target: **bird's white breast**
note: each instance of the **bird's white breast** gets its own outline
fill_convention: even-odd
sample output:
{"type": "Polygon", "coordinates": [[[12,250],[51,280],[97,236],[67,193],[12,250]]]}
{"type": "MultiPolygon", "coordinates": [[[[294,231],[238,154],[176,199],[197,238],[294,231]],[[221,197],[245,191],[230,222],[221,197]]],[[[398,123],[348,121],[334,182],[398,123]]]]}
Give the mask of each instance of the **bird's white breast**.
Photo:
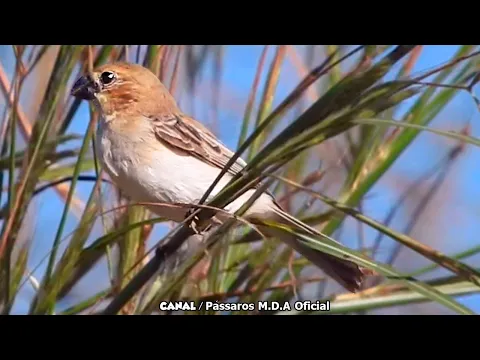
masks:
{"type": "MultiPolygon", "coordinates": [[[[183,155],[166,148],[154,135],[149,123],[145,122],[145,128],[136,130],[135,135],[125,133],[116,129],[108,123],[101,122],[97,135],[97,148],[104,168],[118,187],[134,201],[139,202],[152,202],[165,204],[193,204],[199,201],[218,175],[220,170],[190,155],[183,155]]],[[[178,222],[183,220],[187,209],[157,205],[148,207],[157,214],[178,222]]],[[[253,191],[249,191],[228,206],[228,210],[235,211],[250,197],[253,191]]],[[[252,209],[252,211],[265,211],[264,207],[273,205],[270,198],[262,196],[252,209]]],[[[225,186],[231,178],[226,174],[211,194],[210,198],[225,186]]]]}

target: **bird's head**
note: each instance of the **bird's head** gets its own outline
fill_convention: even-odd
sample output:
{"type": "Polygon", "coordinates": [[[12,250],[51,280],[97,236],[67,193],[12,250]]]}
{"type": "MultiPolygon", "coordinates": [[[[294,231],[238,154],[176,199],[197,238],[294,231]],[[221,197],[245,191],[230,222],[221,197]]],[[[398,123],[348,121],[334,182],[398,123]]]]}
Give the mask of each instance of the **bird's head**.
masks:
{"type": "Polygon", "coordinates": [[[110,115],[114,113],[125,112],[134,114],[140,112],[144,115],[161,112],[165,109],[173,110],[177,108],[175,100],[155,74],[145,67],[135,64],[119,62],[103,65],[95,69],[90,73],[86,74],[78,79],[75,83],[71,91],[71,95],[84,100],[91,101],[101,110],[104,115],[110,115]]]}

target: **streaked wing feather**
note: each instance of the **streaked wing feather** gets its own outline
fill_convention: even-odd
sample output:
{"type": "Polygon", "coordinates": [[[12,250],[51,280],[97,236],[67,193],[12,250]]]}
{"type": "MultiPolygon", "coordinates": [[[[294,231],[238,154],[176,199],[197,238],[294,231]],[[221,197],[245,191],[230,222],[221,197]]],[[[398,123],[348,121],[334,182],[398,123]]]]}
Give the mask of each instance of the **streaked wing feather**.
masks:
{"type": "MultiPolygon", "coordinates": [[[[208,163],[221,169],[226,165],[234,153],[219,141],[214,134],[197,121],[185,115],[173,114],[167,118],[163,117],[152,118],[155,128],[156,135],[162,140],[179,150],[185,151],[208,163]]],[[[239,158],[228,170],[231,175],[235,175],[241,171],[246,165],[245,161],[239,158]]]]}

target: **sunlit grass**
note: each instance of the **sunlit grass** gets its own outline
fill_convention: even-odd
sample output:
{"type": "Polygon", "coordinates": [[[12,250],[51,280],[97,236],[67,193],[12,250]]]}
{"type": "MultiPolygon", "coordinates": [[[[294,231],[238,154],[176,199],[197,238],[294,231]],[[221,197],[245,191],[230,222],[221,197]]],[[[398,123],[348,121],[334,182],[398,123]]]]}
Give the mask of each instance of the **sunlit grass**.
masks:
{"type": "MultiPolygon", "coordinates": [[[[479,252],[478,245],[454,255],[416,239],[409,226],[403,231],[393,227],[389,218],[374,219],[365,212],[372,191],[422,132],[455,142],[455,154],[480,144],[468,131],[446,131],[430,125],[461,91],[478,103],[473,90],[478,78],[479,55],[477,46],[464,45],[445,63],[434,63],[422,72],[411,71],[422,56],[423,45],[314,46],[302,47],[266,45],[259,53],[258,61],[236,118],[239,131],[229,141],[249,164],[214,200],[199,207],[198,214],[203,221],[234,197],[239,196],[244,186],[266,181],[284,207],[305,223],[306,233],[295,232],[308,246],[351,260],[378,273],[359,294],[347,294],[305,260],[275,240],[264,241],[247,222],[235,229],[229,221],[200,242],[195,242],[186,228],[154,217],[143,206],[127,201],[101,170],[92,149],[97,118],[92,108],[83,120],[87,132],[79,134],[72,130],[84,104],[68,95],[72,83],[81,72],[109,61],[124,60],[140,63],[154,71],[180,101],[182,107],[194,111],[196,98],[213,99],[207,114],[196,111],[194,115],[214,128],[222,117],[220,96],[230,88],[223,79],[227,46],[116,45],[92,46],[2,46],[0,50],[0,86],[5,106],[1,118],[0,287],[0,307],[4,314],[17,313],[15,306],[20,300],[28,303],[22,314],[80,314],[105,313],[157,314],[160,300],[211,300],[253,302],[260,300],[293,301],[299,298],[331,301],[332,313],[358,313],[423,302],[437,303],[454,313],[469,314],[475,313],[457,300],[459,295],[478,293],[479,269],[463,261],[479,252]],[[40,199],[56,196],[63,206],[43,206],[42,219],[51,211],[55,226],[37,235],[34,212],[40,199]],[[400,248],[407,248],[431,265],[412,271],[401,270],[395,262],[400,248]],[[422,281],[419,276],[440,267],[450,275],[422,281]],[[383,235],[373,247],[364,239],[366,230],[383,235]],[[340,245],[330,240],[343,240],[342,230],[355,228],[348,244],[340,245]],[[35,254],[37,241],[52,243],[47,254],[35,254]],[[391,249],[381,246],[386,236],[399,245],[391,249]],[[290,93],[282,94],[282,80],[288,76],[290,93]],[[88,295],[78,296],[75,289],[89,284],[88,295]],[[156,244],[167,260],[154,255],[156,244]],[[210,93],[197,89],[208,82],[210,93]],[[185,242],[191,246],[187,252],[180,246],[185,242]],[[173,237],[163,242],[166,231],[173,237]],[[380,262],[378,251],[388,260],[380,262]],[[204,80],[209,70],[211,80],[204,80]],[[31,258],[42,259],[32,264],[31,258]]],[[[205,309],[187,314],[219,314],[225,312],[205,309]]],[[[405,216],[419,217],[425,210],[420,207],[405,216]]],[[[440,185],[431,184],[432,194],[440,185]]],[[[456,161],[452,154],[445,162],[456,161]]],[[[258,312],[232,311],[243,314],[258,312]]]]}

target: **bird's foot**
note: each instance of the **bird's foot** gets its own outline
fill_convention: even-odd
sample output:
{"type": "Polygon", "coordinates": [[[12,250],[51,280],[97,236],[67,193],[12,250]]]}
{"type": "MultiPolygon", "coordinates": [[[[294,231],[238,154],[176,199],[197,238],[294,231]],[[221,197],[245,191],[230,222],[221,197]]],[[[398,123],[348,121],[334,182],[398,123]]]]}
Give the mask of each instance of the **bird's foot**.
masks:
{"type": "Polygon", "coordinates": [[[186,212],[185,219],[187,222],[188,227],[190,227],[196,234],[200,234],[200,232],[198,229],[198,224],[199,220],[200,220],[198,216],[196,215],[192,217],[193,213],[197,210],[195,208],[191,208],[186,212]]]}
{"type": "Polygon", "coordinates": [[[195,234],[199,235],[203,233],[208,231],[211,227],[211,224],[207,225],[206,228],[202,229],[199,228],[199,224],[198,224],[200,220],[198,216],[196,215],[189,219],[192,215],[197,209],[193,208],[192,208],[187,211],[185,218],[190,220],[187,220],[188,225],[195,233],[195,234]]]}

